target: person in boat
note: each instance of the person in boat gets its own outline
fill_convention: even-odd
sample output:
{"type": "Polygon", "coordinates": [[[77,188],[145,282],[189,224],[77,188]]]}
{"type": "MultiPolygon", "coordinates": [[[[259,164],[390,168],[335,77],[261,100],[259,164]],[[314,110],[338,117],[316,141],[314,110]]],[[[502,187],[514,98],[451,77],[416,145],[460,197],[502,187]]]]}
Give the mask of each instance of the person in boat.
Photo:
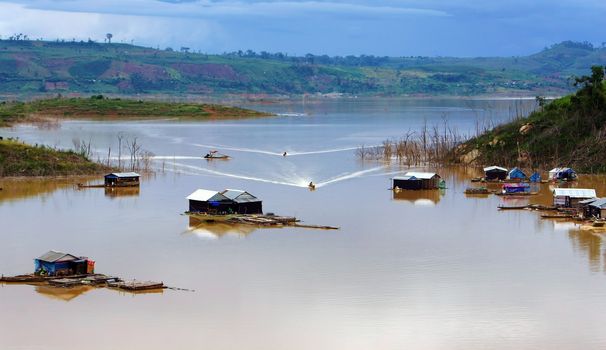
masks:
{"type": "Polygon", "coordinates": [[[310,182],[308,186],[310,189],[314,190],[316,186],[315,185],[313,182],[310,182]]]}
{"type": "Polygon", "coordinates": [[[287,156],[287,152],[285,151],[283,154],[284,158],[285,157],[287,156]]]}

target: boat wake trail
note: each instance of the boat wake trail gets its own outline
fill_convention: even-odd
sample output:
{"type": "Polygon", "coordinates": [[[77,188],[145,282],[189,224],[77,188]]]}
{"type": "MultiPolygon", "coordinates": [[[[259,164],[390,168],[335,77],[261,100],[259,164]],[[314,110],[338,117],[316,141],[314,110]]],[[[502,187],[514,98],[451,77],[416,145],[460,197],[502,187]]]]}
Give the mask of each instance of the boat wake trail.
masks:
{"type": "Polygon", "coordinates": [[[282,153],[255,149],[246,148],[228,147],[230,146],[215,145],[193,144],[191,144],[191,145],[204,148],[215,149],[244,152],[255,153],[270,155],[278,156],[282,156],[282,153]]]}
{"type": "MultiPolygon", "coordinates": [[[[245,180],[255,181],[274,184],[303,188],[307,188],[310,180],[295,175],[296,181],[279,180],[256,177],[252,176],[229,173],[219,171],[191,165],[175,162],[167,162],[166,164],[179,168],[184,169],[184,173],[196,175],[208,175],[221,176],[245,180]]],[[[382,166],[378,166],[373,168],[349,173],[344,173],[326,180],[315,183],[316,188],[318,188],[343,181],[361,177],[385,168],[382,166]]]]}
{"type": "MultiPolygon", "coordinates": [[[[276,184],[297,187],[307,187],[306,181],[302,179],[296,182],[291,182],[275,180],[261,178],[244,175],[235,174],[222,172],[218,171],[195,166],[180,163],[172,162],[166,163],[174,166],[192,170],[195,170],[199,172],[208,174],[247,180],[276,184]]],[[[200,173],[196,174],[200,176],[200,173]]]]}
{"type": "Polygon", "coordinates": [[[370,173],[375,172],[384,168],[383,166],[380,166],[373,168],[359,171],[351,173],[343,174],[337,176],[325,181],[319,182],[316,185],[317,188],[325,186],[329,184],[337,183],[338,182],[355,178],[360,177],[366,174],[370,173]]]}
{"type": "Polygon", "coordinates": [[[254,153],[277,156],[283,156],[284,151],[286,151],[288,156],[312,155],[317,154],[335,153],[340,152],[352,151],[358,149],[358,147],[354,147],[336,148],[323,150],[311,151],[294,151],[287,149],[281,152],[275,152],[264,150],[247,148],[229,147],[231,146],[217,145],[191,144],[191,145],[204,148],[211,149],[218,149],[232,151],[245,152],[254,153]]]}

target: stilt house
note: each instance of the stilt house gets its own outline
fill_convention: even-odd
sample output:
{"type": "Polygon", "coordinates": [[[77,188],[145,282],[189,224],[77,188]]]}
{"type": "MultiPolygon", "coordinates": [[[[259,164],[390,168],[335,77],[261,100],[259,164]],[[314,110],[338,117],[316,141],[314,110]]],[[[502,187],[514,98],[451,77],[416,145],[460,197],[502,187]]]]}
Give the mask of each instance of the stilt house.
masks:
{"type": "Polygon", "coordinates": [[[562,188],[557,188],[553,190],[554,206],[559,207],[580,207],[581,203],[580,202],[588,199],[597,198],[595,189],[562,188]]]}
{"type": "Polygon", "coordinates": [[[242,190],[232,189],[226,189],[220,193],[232,201],[233,201],[233,211],[239,214],[263,214],[262,205],[262,201],[248,192],[242,190]]]}
{"type": "Polygon", "coordinates": [[[491,167],[486,167],[483,169],[485,174],[485,179],[489,181],[501,180],[505,180],[508,174],[508,170],[505,168],[497,166],[489,166],[491,167]]]}
{"type": "Polygon", "coordinates": [[[395,177],[393,179],[393,188],[396,189],[396,188],[409,190],[430,189],[439,189],[441,177],[437,173],[422,172],[406,172],[403,176],[395,177]]]}
{"type": "Polygon", "coordinates": [[[95,262],[85,257],[79,257],[65,253],[51,250],[34,260],[35,268],[35,273],[50,276],[60,276],[80,274],[94,273],[94,266],[95,262]]]}
{"type": "Polygon", "coordinates": [[[120,187],[139,186],[140,182],[139,183],[140,174],[133,172],[125,172],[121,173],[112,173],[105,175],[105,179],[104,183],[106,187],[120,187]]]}

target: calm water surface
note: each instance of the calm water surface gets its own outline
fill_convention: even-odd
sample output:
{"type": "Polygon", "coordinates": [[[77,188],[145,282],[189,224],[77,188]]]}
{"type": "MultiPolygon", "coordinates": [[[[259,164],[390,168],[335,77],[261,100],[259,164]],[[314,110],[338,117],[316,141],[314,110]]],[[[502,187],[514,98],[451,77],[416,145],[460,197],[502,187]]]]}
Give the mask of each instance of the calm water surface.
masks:
{"type": "MultiPolygon", "coordinates": [[[[480,122],[505,120],[524,104],[508,101],[423,100],[354,100],[283,104],[256,107],[285,114],[269,119],[199,123],[167,121],[124,122],[66,122],[55,128],[23,126],[0,132],[30,142],[70,148],[74,138],[91,141],[99,157],[107,157],[108,146],[116,157],[118,133],[137,138],[144,148],[153,152],[156,175],[145,177],[139,191],[75,190],[72,184],[92,179],[0,181],[0,273],[17,274],[33,270],[33,258],[52,248],[89,256],[97,261],[97,271],[129,278],[158,280],[196,292],[165,291],[161,293],[133,295],[110,290],[81,288],[62,291],[41,287],[0,285],[0,349],[8,349],[280,349],[605,349],[606,334],[603,330],[606,301],[605,255],[601,236],[584,232],[567,223],[540,219],[537,213],[522,211],[497,212],[498,204],[515,205],[529,201],[463,195],[468,179],[476,175],[473,169],[441,169],[449,189],[441,191],[392,194],[388,189],[395,173],[406,170],[393,165],[357,161],[353,149],[360,145],[372,145],[428,124],[448,123],[463,133],[472,133],[480,122]],[[242,188],[264,199],[264,210],[299,217],[308,223],[340,226],[342,230],[264,229],[198,224],[179,214],[188,208],[185,197],[196,189],[242,188]],[[198,158],[212,148],[234,156],[230,161],[209,162],[198,158]],[[312,193],[304,185],[312,180],[320,187],[312,193]]],[[[585,176],[577,186],[597,188],[599,195],[606,195],[605,178],[585,176]]],[[[550,203],[549,185],[545,184],[531,202],[550,203]]]]}

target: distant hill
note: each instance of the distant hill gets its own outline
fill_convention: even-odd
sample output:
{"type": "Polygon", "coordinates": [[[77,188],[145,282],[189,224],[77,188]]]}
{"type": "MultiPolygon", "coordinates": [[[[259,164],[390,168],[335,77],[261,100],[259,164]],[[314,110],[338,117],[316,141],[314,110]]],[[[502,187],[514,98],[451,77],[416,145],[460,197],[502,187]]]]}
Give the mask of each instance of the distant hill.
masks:
{"type": "Polygon", "coordinates": [[[536,54],[524,57],[462,58],[440,57],[392,57],[358,56],[336,57],[307,55],[303,57],[292,57],[279,53],[242,51],[220,55],[214,55],[166,50],[161,50],[125,44],[105,44],[93,42],[55,42],[20,40],[0,40],[0,96],[23,97],[38,95],[63,93],[140,94],[208,95],[219,96],[227,94],[311,94],[438,95],[523,94],[529,95],[558,94],[570,92],[569,76],[586,74],[589,66],[606,62],[606,48],[595,48],[587,43],[563,42],[536,54]]]}
{"type": "Polygon", "coordinates": [[[542,100],[540,109],[523,118],[501,125],[458,146],[455,151],[455,160],[482,165],[520,166],[530,168],[541,168],[546,169],[558,166],[570,166],[581,172],[594,173],[606,173],[606,84],[604,80],[604,66],[593,66],[591,76],[583,76],[576,79],[576,85],[581,88],[575,93],[549,102],[542,100]]]}

